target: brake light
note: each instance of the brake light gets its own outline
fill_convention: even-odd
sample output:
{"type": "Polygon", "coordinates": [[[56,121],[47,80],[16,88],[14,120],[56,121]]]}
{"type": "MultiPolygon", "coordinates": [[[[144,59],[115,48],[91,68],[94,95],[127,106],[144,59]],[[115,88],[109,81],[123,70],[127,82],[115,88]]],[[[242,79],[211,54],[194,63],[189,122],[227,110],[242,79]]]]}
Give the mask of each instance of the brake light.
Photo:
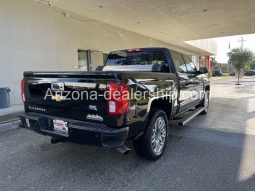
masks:
{"type": "Polygon", "coordinates": [[[22,100],[25,104],[26,99],[25,98],[25,85],[24,80],[25,79],[21,80],[21,94],[22,100]]]}
{"type": "Polygon", "coordinates": [[[127,113],[129,108],[129,89],[127,84],[122,84],[114,82],[109,82],[107,85],[108,91],[109,93],[107,103],[107,114],[110,115],[121,115],[127,113]]]}
{"type": "Polygon", "coordinates": [[[128,49],[127,52],[141,52],[142,50],[142,48],[131,48],[133,49],[128,49]]]}

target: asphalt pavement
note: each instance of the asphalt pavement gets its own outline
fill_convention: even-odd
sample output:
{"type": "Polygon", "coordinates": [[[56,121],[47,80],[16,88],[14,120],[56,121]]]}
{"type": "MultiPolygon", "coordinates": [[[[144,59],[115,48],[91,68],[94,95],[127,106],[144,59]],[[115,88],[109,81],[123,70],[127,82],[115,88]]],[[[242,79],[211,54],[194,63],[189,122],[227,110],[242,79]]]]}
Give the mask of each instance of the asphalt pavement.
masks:
{"type": "Polygon", "coordinates": [[[0,191],[16,191],[24,190],[29,191],[48,190],[52,191],[63,190],[67,191],[78,190],[84,191],[105,190],[113,191],[126,190],[171,190],[175,191],[182,190],[196,191],[217,190],[232,191],[236,190],[245,191],[255,191],[255,77],[243,79],[243,86],[235,86],[235,78],[229,78],[212,80],[210,108],[207,116],[202,115],[197,117],[184,128],[173,128],[168,139],[168,145],[162,158],[154,163],[138,158],[133,150],[129,155],[122,156],[114,150],[105,149],[69,143],[50,144],[50,138],[40,135],[28,130],[19,128],[0,133],[0,191]]]}

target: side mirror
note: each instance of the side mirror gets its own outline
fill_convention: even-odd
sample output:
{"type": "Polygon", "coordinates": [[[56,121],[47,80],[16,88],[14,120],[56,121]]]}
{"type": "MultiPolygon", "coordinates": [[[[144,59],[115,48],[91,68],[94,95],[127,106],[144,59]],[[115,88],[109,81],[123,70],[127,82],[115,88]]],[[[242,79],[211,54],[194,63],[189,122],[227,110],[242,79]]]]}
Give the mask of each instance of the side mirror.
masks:
{"type": "Polygon", "coordinates": [[[104,67],[105,66],[98,66],[95,71],[102,71],[104,67]]]}
{"type": "Polygon", "coordinates": [[[200,67],[199,71],[201,74],[205,74],[209,72],[208,71],[207,67],[200,67]]]}

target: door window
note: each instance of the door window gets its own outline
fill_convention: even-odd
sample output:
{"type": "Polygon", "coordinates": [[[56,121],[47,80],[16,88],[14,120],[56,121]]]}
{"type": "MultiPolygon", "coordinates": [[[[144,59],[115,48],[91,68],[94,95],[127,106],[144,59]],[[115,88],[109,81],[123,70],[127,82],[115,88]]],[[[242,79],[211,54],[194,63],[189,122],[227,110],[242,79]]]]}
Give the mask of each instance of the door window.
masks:
{"type": "Polygon", "coordinates": [[[183,58],[185,62],[187,70],[187,73],[192,74],[196,73],[197,71],[197,70],[193,62],[192,63],[192,59],[188,56],[183,54],[183,58]]]}
{"type": "Polygon", "coordinates": [[[177,52],[173,51],[171,51],[171,56],[176,69],[178,73],[187,73],[187,69],[185,65],[185,63],[181,54],[177,52]]]}

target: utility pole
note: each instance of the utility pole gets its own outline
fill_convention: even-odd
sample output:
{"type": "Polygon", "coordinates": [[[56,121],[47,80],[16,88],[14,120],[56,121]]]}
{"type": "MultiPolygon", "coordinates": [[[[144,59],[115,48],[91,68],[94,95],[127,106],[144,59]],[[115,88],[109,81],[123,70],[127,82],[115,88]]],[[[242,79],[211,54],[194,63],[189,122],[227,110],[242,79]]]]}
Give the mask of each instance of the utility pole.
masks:
{"type": "Polygon", "coordinates": [[[237,41],[241,43],[241,49],[243,49],[243,45],[244,41],[247,41],[243,39],[243,36],[241,36],[241,40],[237,41]]]}

